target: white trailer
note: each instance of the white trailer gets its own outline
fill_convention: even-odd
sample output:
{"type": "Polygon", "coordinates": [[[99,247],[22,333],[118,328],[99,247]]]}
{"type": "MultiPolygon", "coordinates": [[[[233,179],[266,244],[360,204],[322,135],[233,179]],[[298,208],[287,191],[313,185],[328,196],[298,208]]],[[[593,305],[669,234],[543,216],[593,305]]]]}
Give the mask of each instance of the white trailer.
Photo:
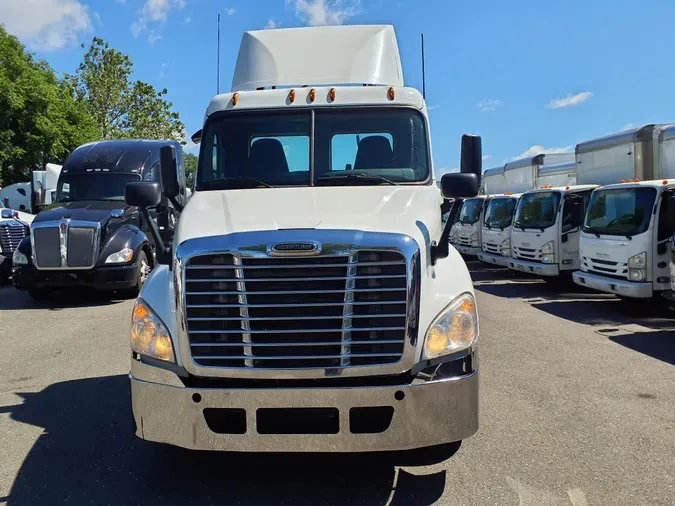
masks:
{"type": "Polygon", "coordinates": [[[12,184],[0,189],[0,207],[21,211],[26,213],[31,210],[31,182],[20,182],[12,184]]]}
{"type": "Polygon", "coordinates": [[[35,211],[39,211],[40,208],[52,204],[56,199],[56,191],[58,180],[62,167],[61,165],[51,163],[47,163],[44,170],[39,170],[33,171],[33,187],[35,211]]]}
{"type": "Polygon", "coordinates": [[[504,166],[497,167],[485,170],[483,174],[483,182],[482,193],[487,195],[494,194],[501,194],[508,191],[505,177],[504,166]]]}
{"type": "Polygon", "coordinates": [[[671,197],[675,191],[675,125],[649,124],[633,130],[581,143],[577,147],[578,170],[585,166],[586,172],[604,185],[593,192],[585,217],[580,244],[581,269],[573,275],[574,281],[580,285],[630,298],[650,298],[671,288],[671,274],[669,266],[672,236],[672,216],[675,211],[671,197]]]}
{"type": "Polygon", "coordinates": [[[511,256],[507,264],[510,269],[541,276],[547,279],[569,274],[579,268],[578,247],[580,232],[585,206],[595,185],[579,184],[574,154],[563,154],[555,157],[546,157],[556,163],[540,165],[537,170],[536,189],[525,192],[521,197],[516,208],[511,236],[511,256]]]}

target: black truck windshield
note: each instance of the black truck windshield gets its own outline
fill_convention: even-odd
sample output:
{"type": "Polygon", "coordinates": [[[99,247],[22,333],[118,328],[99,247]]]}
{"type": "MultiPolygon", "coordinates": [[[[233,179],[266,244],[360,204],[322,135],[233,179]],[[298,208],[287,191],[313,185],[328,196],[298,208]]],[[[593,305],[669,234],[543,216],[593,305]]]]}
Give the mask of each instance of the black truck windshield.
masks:
{"type": "Polygon", "coordinates": [[[418,184],[429,182],[430,176],[427,137],[424,119],[416,110],[402,108],[357,109],[330,109],[226,113],[214,116],[205,126],[201,144],[197,183],[197,190],[256,188],[288,186],[338,186],[418,184]]]}
{"type": "Polygon", "coordinates": [[[483,199],[467,199],[462,203],[462,207],[459,216],[459,222],[463,224],[472,224],[476,223],[480,219],[480,215],[483,204],[483,199]]]}
{"type": "Polygon", "coordinates": [[[514,227],[525,229],[545,229],[555,225],[557,213],[561,197],[559,192],[534,192],[523,195],[520,199],[517,206],[514,219],[514,227]]]}
{"type": "Polygon", "coordinates": [[[634,188],[599,190],[593,192],[586,215],[584,231],[598,234],[631,236],[643,233],[648,229],[657,192],[654,188],[645,187],[641,188],[634,188]]]}
{"type": "Polygon", "coordinates": [[[517,199],[509,197],[496,197],[491,199],[485,214],[484,223],[488,228],[498,228],[503,229],[511,225],[517,199]]]}
{"type": "Polygon", "coordinates": [[[120,173],[110,173],[98,172],[96,173],[72,174],[61,176],[58,181],[56,202],[66,202],[91,200],[96,201],[105,200],[124,201],[124,197],[125,187],[127,183],[141,180],[138,174],[120,173]]]}

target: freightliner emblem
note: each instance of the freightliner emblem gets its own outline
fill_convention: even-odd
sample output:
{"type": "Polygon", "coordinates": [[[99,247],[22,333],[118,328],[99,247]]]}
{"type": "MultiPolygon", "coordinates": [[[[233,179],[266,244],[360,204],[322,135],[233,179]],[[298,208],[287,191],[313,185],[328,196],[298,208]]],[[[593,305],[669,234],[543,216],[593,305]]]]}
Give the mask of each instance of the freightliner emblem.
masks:
{"type": "Polygon", "coordinates": [[[321,249],[319,244],[314,242],[286,242],[284,243],[279,243],[274,245],[269,249],[269,253],[273,255],[312,255],[320,253],[321,249]]]}

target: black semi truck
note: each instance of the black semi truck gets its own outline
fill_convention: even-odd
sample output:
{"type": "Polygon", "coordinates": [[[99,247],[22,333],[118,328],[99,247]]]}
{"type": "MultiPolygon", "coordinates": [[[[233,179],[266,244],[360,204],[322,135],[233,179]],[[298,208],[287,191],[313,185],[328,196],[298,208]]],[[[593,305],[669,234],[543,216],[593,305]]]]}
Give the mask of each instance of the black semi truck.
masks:
{"type": "MultiPolygon", "coordinates": [[[[48,299],[54,290],[63,288],[84,287],[107,291],[121,291],[125,296],[135,297],[155,264],[155,246],[148,221],[139,209],[124,203],[126,183],[138,181],[160,181],[160,148],[172,144],[175,148],[180,193],[175,203],[180,207],[185,203],[186,196],[183,153],[181,145],[177,141],[112,140],[92,143],[81,146],[72,152],[64,164],[58,180],[55,203],[45,208],[35,217],[30,229],[30,236],[22,240],[13,256],[12,276],[14,285],[19,289],[27,290],[34,299],[48,299]]],[[[146,215],[157,225],[164,240],[170,243],[178,210],[169,201],[165,200],[146,215]]]]}

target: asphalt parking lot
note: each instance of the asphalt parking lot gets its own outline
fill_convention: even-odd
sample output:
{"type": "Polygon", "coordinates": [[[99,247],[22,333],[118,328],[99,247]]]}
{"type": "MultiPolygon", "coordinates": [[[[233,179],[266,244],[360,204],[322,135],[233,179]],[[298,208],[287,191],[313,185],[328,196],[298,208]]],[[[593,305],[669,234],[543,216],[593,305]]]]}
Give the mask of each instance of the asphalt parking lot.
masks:
{"type": "Polygon", "coordinates": [[[574,285],[553,285],[471,262],[480,313],[481,427],[478,434],[464,442],[454,455],[437,451],[381,456],[243,455],[193,452],[136,441],[131,432],[128,384],[128,324],[133,301],[104,300],[89,295],[59,298],[49,304],[36,304],[25,294],[6,286],[0,292],[0,504],[19,505],[92,504],[227,504],[510,505],[533,506],[564,505],[674,505],[675,498],[675,314],[664,306],[623,302],[611,296],[581,291],[574,285]]]}

